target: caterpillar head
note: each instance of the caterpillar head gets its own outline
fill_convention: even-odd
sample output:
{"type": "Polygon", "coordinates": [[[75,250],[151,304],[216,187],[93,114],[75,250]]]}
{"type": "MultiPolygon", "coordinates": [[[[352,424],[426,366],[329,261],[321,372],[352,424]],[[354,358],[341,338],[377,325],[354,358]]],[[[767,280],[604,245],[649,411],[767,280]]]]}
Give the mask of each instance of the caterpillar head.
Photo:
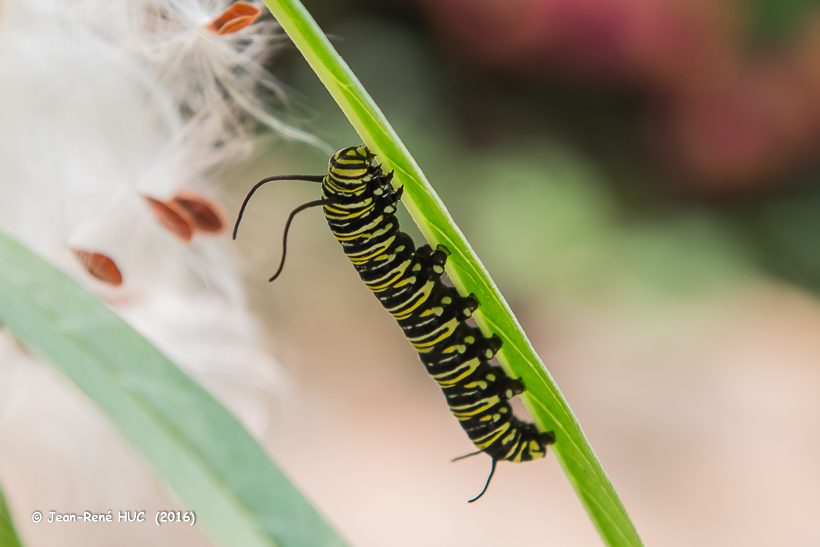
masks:
{"type": "Polygon", "coordinates": [[[342,149],[332,156],[329,161],[328,172],[331,178],[338,184],[347,188],[362,186],[365,178],[372,172],[372,161],[374,156],[365,145],[360,146],[353,146],[342,149]]]}

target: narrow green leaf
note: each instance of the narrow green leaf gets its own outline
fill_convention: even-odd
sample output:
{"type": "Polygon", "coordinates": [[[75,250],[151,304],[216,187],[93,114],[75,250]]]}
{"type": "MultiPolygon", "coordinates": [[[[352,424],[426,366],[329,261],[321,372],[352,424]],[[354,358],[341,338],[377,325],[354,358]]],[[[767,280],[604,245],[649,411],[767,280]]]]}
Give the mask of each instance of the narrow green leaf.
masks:
{"type": "Polygon", "coordinates": [[[0,489],[0,547],[22,547],[14,528],[12,518],[4,497],[2,489],[0,489]]]}
{"type": "Polygon", "coordinates": [[[197,526],[203,526],[224,544],[260,547],[339,547],[345,544],[293,486],[260,447],[224,407],[104,305],[70,279],[14,241],[0,234],[0,322],[27,345],[45,354],[97,404],[135,447],[139,449],[197,518],[197,526]]]}
{"type": "Polygon", "coordinates": [[[553,450],[607,546],[639,546],[641,542],[621,502],[561,392],[537,355],[497,287],[406,148],[354,74],[334,49],[299,0],[265,0],[266,4],[338,104],[368,147],[380,156],[381,162],[395,171],[396,179],[406,188],[402,200],[430,244],[444,243],[452,253],[446,270],[462,293],[474,293],[482,304],[475,318],[484,331],[498,334],[505,341],[499,359],[511,377],[522,377],[528,389],[522,400],[543,430],[556,432],[557,441],[553,450]]]}

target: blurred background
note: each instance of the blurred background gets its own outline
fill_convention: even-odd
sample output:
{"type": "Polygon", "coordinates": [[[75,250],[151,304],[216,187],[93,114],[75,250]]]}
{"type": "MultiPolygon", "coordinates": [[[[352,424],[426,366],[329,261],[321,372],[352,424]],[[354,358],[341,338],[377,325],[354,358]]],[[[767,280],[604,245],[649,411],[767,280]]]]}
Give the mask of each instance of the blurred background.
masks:
{"type": "MultiPolygon", "coordinates": [[[[306,5],[391,121],[500,287],[578,417],[646,545],[818,545],[820,504],[820,243],[820,3],[807,0],[307,0],[306,5]]],[[[270,348],[294,377],[294,395],[276,408],[266,438],[274,456],[353,545],[601,545],[598,536],[554,458],[526,465],[501,464],[487,495],[474,505],[465,502],[480,491],[491,464],[486,457],[450,464],[450,459],[473,450],[401,332],[360,282],[317,211],[303,214],[293,225],[285,273],[271,286],[265,281],[279,261],[281,231],[289,210],[317,196],[315,186],[293,182],[266,188],[250,206],[237,247],[252,305],[268,327],[270,348]]],[[[304,127],[337,148],[361,142],[298,54],[291,48],[270,68],[287,85],[304,127]]],[[[253,182],[272,174],[323,173],[328,157],[312,148],[271,138],[256,161],[231,175],[233,212],[253,182]]]]}
{"type": "MultiPolygon", "coordinates": [[[[820,303],[820,0],[305,0],[306,5],[401,136],[494,278],[574,411],[647,546],[820,545],[820,303]]],[[[197,41],[224,3],[203,1],[202,14],[178,24],[181,42],[166,41],[149,26],[137,30],[151,35],[133,69],[111,70],[109,48],[96,58],[72,47],[75,18],[92,16],[79,35],[129,48],[134,44],[107,13],[161,3],[82,1],[73,3],[0,0],[0,7],[16,6],[19,21],[48,31],[0,60],[19,59],[20,94],[54,123],[40,127],[9,108],[0,112],[19,124],[4,126],[4,223],[19,215],[18,236],[37,237],[62,194],[61,177],[51,174],[51,140],[73,144],[64,157],[94,161],[112,147],[128,169],[94,170],[101,193],[120,191],[135,203],[133,217],[102,211],[120,221],[94,225],[127,279],[121,289],[93,279],[68,251],[73,241],[62,230],[48,240],[60,265],[175,358],[243,419],[295,482],[354,547],[545,545],[601,546],[600,539],[554,457],[524,465],[500,464],[487,495],[472,505],[491,468],[485,456],[449,463],[474,449],[399,329],[361,282],[316,210],[304,213],[293,223],[285,272],[273,285],[266,282],[279,262],[283,226],[290,210],[317,197],[317,186],[290,181],[268,186],[253,199],[236,244],[226,234],[184,241],[145,206],[144,197],[172,200],[180,188],[199,190],[231,222],[250,186],[267,175],[324,173],[328,153],[261,130],[252,161],[245,160],[255,119],[292,136],[311,139],[271,117],[256,102],[281,97],[259,68],[236,54],[256,35],[256,55],[268,44],[270,15],[237,34],[197,41]],[[178,101],[168,108],[198,146],[191,162],[186,140],[140,111],[144,90],[155,78],[170,89],[151,93],[178,101]],[[226,112],[204,113],[217,129],[196,125],[203,105],[178,98],[199,95],[204,81],[226,112]],[[253,321],[244,315],[243,289],[265,329],[262,344],[275,361],[258,351],[253,321]],[[72,83],[88,80],[95,92],[81,101],[61,101],[72,83]],[[96,148],[81,130],[98,126],[123,130],[122,144],[105,130],[96,148]],[[43,3],[65,12],[51,28],[36,12],[43,3]],[[57,42],[61,72],[36,61],[57,42]],[[152,170],[178,144],[166,181],[152,170]],[[157,139],[157,147],[130,146],[137,129],[157,139]],[[40,186],[19,183],[13,156],[40,186]],[[224,307],[191,304],[223,293],[224,307]],[[145,241],[145,254],[124,252],[133,240],[145,241]],[[43,138],[27,147],[21,126],[43,138]],[[257,371],[275,376],[268,390],[257,371]],[[91,117],[83,108],[98,104],[105,108],[91,117]],[[16,195],[30,192],[23,209],[16,195]]],[[[202,528],[36,527],[29,519],[31,509],[152,511],[174,507],[176,499],[84,395],[50,365],[33,363],[9,337],[1,337],[0,353],[0,479],[26,545],[211,545],[202,528]]],[[[267,104],[288,122],[338,148],[361,142],[295,48],[285,46],[266,66],[281,81],[287,100],[267,104]]],[[[78,170],[76,203],[94,209],[86,171],[78,170]]],[[[402,227],[421,240],[412,220],[401,210],[402,227]]],[[[199,2],[163,0],[163,5],[199,6],[199,2]]],[[[15,22],[3,32],[29,33],[15,22]]],[[[153,21],[172,21],[159,9],[153,21]]]]}

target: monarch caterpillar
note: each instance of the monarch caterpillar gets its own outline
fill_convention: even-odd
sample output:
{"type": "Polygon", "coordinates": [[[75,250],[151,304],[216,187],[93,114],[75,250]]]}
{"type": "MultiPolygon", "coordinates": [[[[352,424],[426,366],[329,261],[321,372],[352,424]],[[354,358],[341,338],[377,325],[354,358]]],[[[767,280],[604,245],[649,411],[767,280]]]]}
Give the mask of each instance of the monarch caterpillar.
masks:
{"type": "Polygon", "coordinates": [[[278,270],[268,281],[276,280],[284,266],[288,231],[295,215],[308,208],[322,206],[331,231],[367,286],[397,321],[429,372],[442,389],[450,409],[479,451],[455,460],[485,452],[492,458],[492,470],[483,490],[471,503],[485,494],[499,461],[525,462],[545,457],[548,445],[555,442],[555,434],[539,432],[533,423],[524,422],[514,415],[509,400],[525,390],[523,383],[506,375],[502,368],[488,364],[502,345],[497,334],[486,338],[481,331],[466,322],[479,304],[474,295],[461,296],[455,288],[444,284],[441,279],[449,251],[441,244],[434,251],[428,244],[416,249],[412,238],[400,229],[395,213],[404,187],[395,190],[390,183],[393,174],[384,172],[372,153],[363,145],[344,148],[330,158],[327,176],[276,176],[263,179],[250,190],[241,207],[233,233],[235,240],[238,227],[250,198],[262,185],[275,180],[297,180],[321,183],[323,198],[297,207],[289,216],[284,229],[282,258],[278,270]]]}

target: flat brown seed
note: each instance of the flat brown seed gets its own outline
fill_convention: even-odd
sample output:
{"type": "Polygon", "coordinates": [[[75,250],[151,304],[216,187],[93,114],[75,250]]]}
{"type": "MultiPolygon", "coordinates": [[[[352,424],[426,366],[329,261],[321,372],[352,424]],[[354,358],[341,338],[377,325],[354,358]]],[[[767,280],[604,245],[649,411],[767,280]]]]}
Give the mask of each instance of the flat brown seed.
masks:
{"type": "Polygon", "coordinates": [[[208,25],[208,29],[219,35],[229,34],[240,30],[245,27],[254,23],[261,14],[261,10],[252,4],[242,1],[238,1],[230,6],[218,17],[208,25]]]}
{"type": "Polygon", "coordinates": [[[150,206],[153,212],[164,226],[181,240],[185,243],[189,243],[192,236],[194,223],[189,217],[187,212],[179,206],[171,202],[163,202],[147,196],[143,196],[150,206]]]}
{"type": "Polygon", "coordinates": [[[190,192],[186,192],[177,195],[171,202],[177,205],[185,211],[193,222],[195,229],[207,233],[217,233],[222,231],[225,225],[224,220],[224,216],[219,206],[215,203],[202,196],[190,192]]]}
{"type": "Polygon", "coordinates": [[[71,249],[82,263],[88,272],[93,276],[99,280],[114,286],[120,286],[123,280],[122,275],[119,269],[111,258],[103,254],[94,252],[75,249],[71,249]]]}

